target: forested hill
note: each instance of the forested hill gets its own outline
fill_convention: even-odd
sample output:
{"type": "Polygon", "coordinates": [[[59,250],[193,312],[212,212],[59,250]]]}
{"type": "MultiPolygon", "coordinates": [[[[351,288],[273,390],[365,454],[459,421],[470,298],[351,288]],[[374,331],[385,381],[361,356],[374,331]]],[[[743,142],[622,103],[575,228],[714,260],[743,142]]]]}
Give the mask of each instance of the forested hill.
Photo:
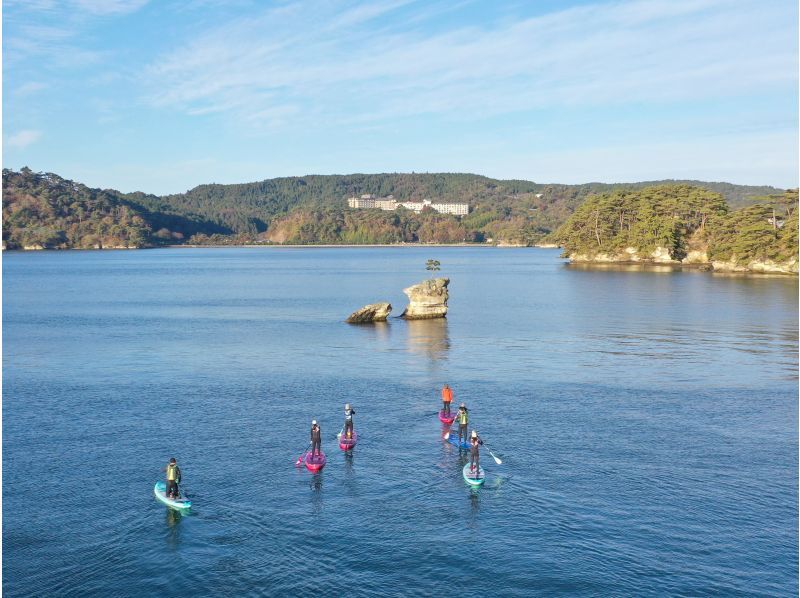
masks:
{"type": "Polygon", "coordinates": [[[658,185],[637,189],[620,189],[590,196],[553,236],[564,249],[566,255],[576,261],[689,263],[708,264],[719,270],[752,270],[793,273],[798,272],[798,193],[796,189],[762,198],[760,202],[734,210],[730,209],[722,195],[701,187],[685,185],[658,185]]]}
{"type": "MultiPolygon", "coordinates": [[[[3,240],[7,248],[140,247],[171,243],[253,243],[266,242],[309,243],[482,242],[486,241],[531,244],[541,240],[561,225],[589,195],[621,189],[637,189],[653,183],[613,184],[598,183],[579,185],[541,184],[520,180],[500,180],[472,174],[439,173],[324,175],[278,178],[252,183],[227,185],[205,184],[184,193],[163,196],[93,189],[50,173],[36,173],[26,168],[18,172],[3,169],[3,240]],[[366,193],[382,196],[392,195],[398,200],[448,200],[470,203],[470,214],[460,218],[433,213],[416,214],[406,211],[352,210],[347,207],[346,197],[366,193]]],[[[780,192],[772,187],[752,187],[720,183],[691,182],[699,186],[720,192],[733,207],[750,202],[756,197],[780,192]]]]}

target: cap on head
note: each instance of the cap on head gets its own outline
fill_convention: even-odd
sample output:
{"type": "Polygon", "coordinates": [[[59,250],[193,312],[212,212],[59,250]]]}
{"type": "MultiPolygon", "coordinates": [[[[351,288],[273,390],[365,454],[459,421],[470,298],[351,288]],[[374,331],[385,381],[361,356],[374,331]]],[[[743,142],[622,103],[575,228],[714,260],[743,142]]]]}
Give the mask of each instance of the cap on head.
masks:
{"type": "Polygon", "coordinates": [[[172,457],[170,460],[170,463],[176,463],[176,458],[172,457]]]}
{"type": "Polygon", "coordinates": [[[317,421],[316,420],[312,420],[312,425],[317,425],[317,421]]]}
{"type": "Polygon", "coordinates": [[[473,438],[477,438],[477,433],[474,429],[471,433],[471,437],[473,438]]]}
{"type": "Polygon", "coordinates": [[[465,403],[461,402],[463,403],[460,403],[460,408],[465,408],[465,403]]]}

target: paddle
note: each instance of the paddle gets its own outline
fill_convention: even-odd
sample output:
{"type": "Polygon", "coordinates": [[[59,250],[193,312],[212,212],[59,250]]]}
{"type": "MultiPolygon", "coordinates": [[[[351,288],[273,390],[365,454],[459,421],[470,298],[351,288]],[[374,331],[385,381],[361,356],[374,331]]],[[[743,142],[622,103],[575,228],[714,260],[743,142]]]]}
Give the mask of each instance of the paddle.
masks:
{"type": "Polygon", "coordinates": [[[486,444],[484,443],[483,445],[487,450],[494,460],[498,465],[502,464],[502,460],[495,456],[486,444]]]}
{"type": "Polygon", "coordinates": [[[340,439],[343,433],[344,429],[344,423],[339,433],[336,436],[338,441],[339,438],[340,439]]]}
{"type": "Polygon", "coordinates": [[[310,441],[308,445],[306,448],[298,458],[295,464],[295,466],[297,466],[301,465],[312,443],[310,441]]]}

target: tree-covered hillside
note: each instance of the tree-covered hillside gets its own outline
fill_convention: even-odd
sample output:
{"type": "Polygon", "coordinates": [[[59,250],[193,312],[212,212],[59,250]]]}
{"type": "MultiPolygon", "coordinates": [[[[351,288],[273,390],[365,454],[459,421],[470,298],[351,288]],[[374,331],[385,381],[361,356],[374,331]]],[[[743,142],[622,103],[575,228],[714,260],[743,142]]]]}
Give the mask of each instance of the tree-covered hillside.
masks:
{"type": "MultiPolygon", "coordinates": [[[[204,184],[185,193],[162,196],[93,189],[51,174],[35,173],[26,168],[19,172],[3,170],[4,205],[3,209],[4,241],[8,247],[137,247],[173,243],[335,243],[358,244],[408,242],[497,242],[533,244],[543,240],[565,222],[589,195],[610,192],[629,193],[642,187],[641,183],[613,185],[594,183],[582,185],[548,185],[519,180],[499,180],[477,175],[456,173],[319,175],[270,179],[253,183],[230,185],[204,184]],[[427,199],[470,203],[470,213],[462,217],[405,211],[355,210],[347,207],[346,197],[366,193],[382,196],[393,195],[398,201],[427,199]]],[[[703,184],[706,188],[719,189],[730,203],[773,190],[717,183],[703,184]]]]}
{"type": "Polygon", "coordinates": [[[3,242],[7,248],[62,248],[143,247],[149,243],[152,231],[141,210],[135,206],[121,200],[116,194],[89,188],[51,174],[38,174],[24,168],[20,173],[3,170],[3,242]]]}
{"type": "Polygon", "coordinates": [[[568,256],[584,260],[682,261],[688,258],[695,261],[731,262],[744,265],[769,260],[776,262],[796,261],[798,252],[797,190],[761,198],[759,203],[731,211],[722,195],[704,188],[682,184],[650,186],[639,189],[622,189],[590,196],[553,236],[568,256]],[[703,257],[691,257],[691,252],[703,257]]]}

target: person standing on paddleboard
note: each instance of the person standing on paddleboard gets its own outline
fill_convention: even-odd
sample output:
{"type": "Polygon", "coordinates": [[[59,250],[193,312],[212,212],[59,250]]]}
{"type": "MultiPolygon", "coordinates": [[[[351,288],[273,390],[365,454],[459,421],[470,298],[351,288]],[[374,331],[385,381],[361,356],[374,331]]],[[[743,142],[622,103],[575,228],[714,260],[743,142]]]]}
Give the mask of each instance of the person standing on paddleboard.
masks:
{"type": "Polygon", "coordinates": [[[451,404],[453,396],[452,389],[446,383],[442,389],[442,398],[443,406],[442,410],[445,415],[450,415],[451,411],[451,404]]]}
{"type": "Polygon", "coordinates": [[[179,498],[180,495],[178,485],[181,481],[181,472],[174,457],[172,457],[165,469],[166,473],[166,494],[168,498],[179,498]]]}
{"type": "Polygon", "coordinates": [[[470,471],[475,472],[477,476],[480,471],[479,458],[479,446],[483,445],[483,442],[475,430],[472,430],[470,441],[470,471]]]}
{"type": "Polygon", "coordinates": [[[469,419],[468,409],[466,408],[465,403],[461,402],[456,418],[459,424],[459,435],[458,437],[459,445],[461,445],[463,435],[463,442],[467,443],[469,439],[468,429],[469,419]]]}
{"type": "Polygon", "coordinates": [[[345,406],[344,437],[348,439],[352,438],[353,430],[353,420],[352,416],[355,414],[355,410],[351,408],[351,406],[348,402],[345,406]]]}
{"type": "Polygon", "coordinates": [[[318,456],[321,452],[321,430],[319,425],[316,420],[312,420],[311,435],[311,444],[312,444],[310,456],[313,457],[315,453],[315,449],[318,456]]]}

